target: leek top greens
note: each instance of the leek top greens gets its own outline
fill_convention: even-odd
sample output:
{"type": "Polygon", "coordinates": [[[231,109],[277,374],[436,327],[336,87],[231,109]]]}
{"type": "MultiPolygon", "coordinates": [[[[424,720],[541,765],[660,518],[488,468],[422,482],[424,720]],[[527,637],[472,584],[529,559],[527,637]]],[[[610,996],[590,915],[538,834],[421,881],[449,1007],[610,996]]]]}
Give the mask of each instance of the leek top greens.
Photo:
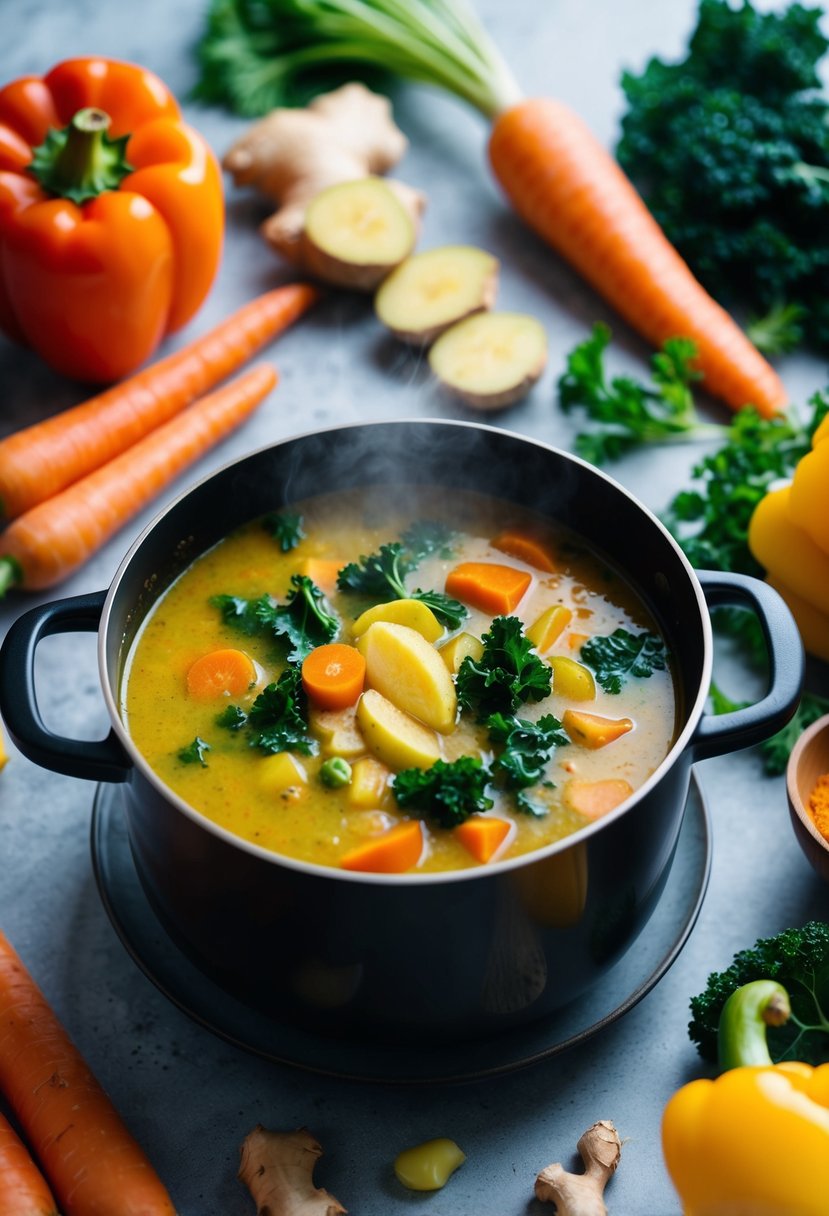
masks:
{"type": "Polygon", "coordinates": [[[355,63],[377,74],[391,74],[444,88],[491,117],[521,98],[520,90],[504,60],[466,0],[211,0],[206,32],[197,49],[202,71],[195,95],[252,117],[281,105],[296,104],[355,75],[355,63]]]}

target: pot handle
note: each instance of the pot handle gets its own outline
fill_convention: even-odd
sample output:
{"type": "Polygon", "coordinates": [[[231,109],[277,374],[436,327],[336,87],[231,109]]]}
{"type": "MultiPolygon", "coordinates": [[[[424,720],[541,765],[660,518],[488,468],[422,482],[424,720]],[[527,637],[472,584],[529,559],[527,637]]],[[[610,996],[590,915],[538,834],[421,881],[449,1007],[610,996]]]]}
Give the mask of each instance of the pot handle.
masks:
{"type": "Polygon", "coordinates": [[[724,606],[745,606],[755,611],[762,629],[769,655],[769,689],[765,696],[755,704],[721,715],[703,714],[690,743],[696,761],[760,743],[777,733],[792,717],[801,696],[804,674],[804,649],[794,618],[780,595],[762,580],[746,575],[716,571],[696,571],[709,608],[724,606]]]}
{"type": "Polygon", "coordinates": [[[44,725],[37,702],[34,680],[34,665],[36,648],[43,637],[68,632],[93,632],[98,629],[105,599],[105,591],[46,603],[24,613],[12,624],[0,649],[0,708],[11,738],[25,756],[42,767],[71,776],[107,782],[121,782],[127,778],[132,766],[125,750],[112,729],[105,739],[93,741],[73,740],[53,733],[44,725]]]}

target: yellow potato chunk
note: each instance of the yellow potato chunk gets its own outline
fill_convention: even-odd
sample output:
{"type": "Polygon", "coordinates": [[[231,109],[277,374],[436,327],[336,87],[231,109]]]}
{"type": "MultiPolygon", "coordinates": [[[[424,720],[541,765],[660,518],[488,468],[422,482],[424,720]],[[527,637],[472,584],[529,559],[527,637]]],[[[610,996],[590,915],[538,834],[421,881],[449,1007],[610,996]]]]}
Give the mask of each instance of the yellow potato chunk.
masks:
{"type": "Polygon", "coordinates": [[[307,784],[307,774],[301,762],[289,752],[280,752],[263,758],[259,763],[258,776],[260,787],[267,792],[281,795],[290,794],[296,797],[300,796],[307,784]]]}
{"type": "Polygon", "coordinates": [[[348,802],[353,807],[362,809],[381,808],[390,802],[391,795],[390,791],[391,769],[372,756],[364,756],[355,762],[352,769],[352,779],[347,791],[348,802]]]}
{"type": "Polygon", "coordinates": [[[375,757],[394,771],[398,771],[412,767],[429,768],[441,757],[440,747],[436,733],[405,713],[375,689],[368,689],[360,698],[357,708],[357,720],[368,748],[375,757]]]}
{"type": "Polygon", "coordinates": [[[448,670],[436,649],[417,631],[407,626],[379,620],[370,626],[356,644],[366,660],[366,685],[379,692],[400,709],[441,733],[449,733],[455,728],[457,708],[455,688],[448,670]]]}
{"type": "Polygon", "coordinates": [[[379,604],[367,610],[356,619],[352,626],[352,637],[357,640],[376,621],[390,622],[407,626],[421,634],[431,644],[443,635],[444,629],[431,609],[419,599],[398,599],[387,603],[379,604]]]}
{"type": "Polygon", "coordinates": [[[544,652],[552,646],[572,619],[572,611],[564,605],[553,605],[545,610],[526,631],[527,636],[539,652],[544,652]]]}
{"type": "Polygon", "coordinates": [[[347,759],[364,754],[366,750],[366,745],[356,721],[356,706],[350,706],[341,710],[324,710],[309,705],[308,714],[309,726],[313,734],[320,739],[322,754],[328,756],[341,756],[347,759]]]}
{"type": "Polygon", "coordinates": [[[461,632],[440,648],[439,653],[451,674],[457,674],[464,659],[468,656],[477,662],[482,658],[484,648],[482,641],[477,637],[466,632],[461,632]]]}
{"type": "Polygon", "coordinates": [[[594,699],[596,695],[595,679],[589,669],[584,665],[566,656],[555,656],[548,661],[553,671],[553,693],[571,700],[581,701],[594,699]]]}

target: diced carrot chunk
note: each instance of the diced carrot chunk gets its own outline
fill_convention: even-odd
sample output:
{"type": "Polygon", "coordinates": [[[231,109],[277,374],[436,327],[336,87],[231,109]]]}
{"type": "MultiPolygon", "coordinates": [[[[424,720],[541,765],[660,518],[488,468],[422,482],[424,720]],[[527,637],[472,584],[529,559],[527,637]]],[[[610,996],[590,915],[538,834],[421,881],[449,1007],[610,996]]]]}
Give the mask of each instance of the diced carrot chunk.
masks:
{"type": "Polygon", "coordinates": [[[492,615],[508,614],[514,610],[532,581],[532,575],[515,567],[485,562],[463,562],[448,573],[445,588],[447,594],[492,615]]]}
{"type": "Polygon", "coordinates": [[[613,719],[575,709],[566,709],[562,717],[562,726],[573,742],[587,748],[596,749],[606,746],[634,728],[634,723],[629,717],[613,719]]]}
{"type": "Polygon", "coordinates": [[[610,778],[597,781],[589,781],[578,779],[567,780],[564,789],[565,801],[572,809],[592,820],[597,820],[610,812],[633,793],[633,788],[625,779],[610,778]]]}
{"type": "Polygon", "coordinates": [[[568,636],[568,644],[571,650],[580,649],[587,640],[590,635],[584,633],[572,632],[568,636]]]}
{"type": "Polygon", "coordinates": [[[454,829],[454,835],[476,860],[483,863],[489,861],[509,834],[512,827],[511,822],[496,817],[473,815],[454,829]]]}
{"type": "Polygon", "coordinates": [[[345,563],[337,560],[308,557],[301,564],[299,572],[307,577],[321,590],[327,594],[331,594],[336,590],[338,573],[345,563]]]}
{"type": "Polygon", "coordinates": [[[516,557],[539,570],[546,572],[554,572],[556,567],[548,547],[541,541],[527,534],[510,531],[504,531],[491,541],[492,547],[516,557]]]}
{"type": "Polygon", "coordinates": [[[420,820],[410,820],[397,825],[376,839],[349,851],[340,860],[340,867],[350,871],[384,873],[402,873],[416,865],[420,858],[423,847],[422,827],[420,820]]]}

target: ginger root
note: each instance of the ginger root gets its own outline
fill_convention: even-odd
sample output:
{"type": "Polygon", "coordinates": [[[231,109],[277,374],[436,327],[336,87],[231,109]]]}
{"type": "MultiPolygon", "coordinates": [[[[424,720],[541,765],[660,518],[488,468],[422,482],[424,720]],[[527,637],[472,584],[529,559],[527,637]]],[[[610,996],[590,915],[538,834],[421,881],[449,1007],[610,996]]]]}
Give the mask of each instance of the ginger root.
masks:
{"type": "Polygon", "coordinates": [[[292,1132],[275,1132],[258,1125],[246,1137],[241,1147],[241,1157],[238,1177],[248,1188],[257,1207],[257,1216],[340,1216],[348,1211],[328,1192],[313,1185],[313,1173],[317,1159],[322,1155],[322,1148],[306,1127],[292,1132]]]}
{"type": "MultiPolygon", "coordinates": [[[[406,138],[393,121],[389,100],[358,83],[351,83],[316,98],[304,109],[277,108],[246,131],[232,146],[221,162],[238,186],[251,186],[278,204],[278,210],[263,223],[260,229],[266,241],[281,255],[306,270],[309,250],[304,224],[308,206],[322,191],[339,184],[386,174],[402,158],[407,146],[406,138]]],[[[388,178],[386,184],[403,207],[415,231],[426,201],[420,192],[405,184],[388,178]]]]}
{"type": "Polygon", "coordinates": [[[603,1199],[605,1186],[618,1167],[621,1154],[621,1142],[613,1122],[599,1121],[592,1125],[579,1139],[577,1149],[585,1165],[584,1174],[576,1174],[566,1171],[560,1163],[550,1164],[538,1174],[535,1185],[535,1195],[540,1201],[556,1203],[556,1216],[607,1216],[607,1209],[603,1199]]]}

